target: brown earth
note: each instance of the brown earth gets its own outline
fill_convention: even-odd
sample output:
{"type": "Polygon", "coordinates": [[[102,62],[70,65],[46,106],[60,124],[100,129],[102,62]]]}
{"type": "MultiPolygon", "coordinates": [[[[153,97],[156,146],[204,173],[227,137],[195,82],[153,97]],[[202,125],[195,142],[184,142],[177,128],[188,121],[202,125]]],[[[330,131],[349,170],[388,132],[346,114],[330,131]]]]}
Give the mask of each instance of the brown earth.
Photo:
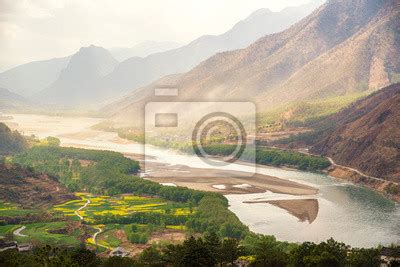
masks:
{"type": "Polygon", "coordinates": [[[15,165],[5,164],[7,165],[0,165],[0,200],[2,201],[20,204],[24,208],[43,208],[62,203],[70,200],[77,199],[77,197],[70,193],[65,186],[58,182],[56,178],[43,174],[39,174],[15,165]]]}
{"type": "Polygon", "coordinates": [[[400,84],[395,84],[356,102],[349,107],[325,120],[321,124],[328,128],[320,137],[310,151],[314,153],[330,157],[338,164],[354,168],[364,173],[369,176],[377,177],[394,182],[400,182],[400,84]]]}
{"type": "Polygon", "coordinates": [[[307,221],[311,224],[317,217],[319,209],[319,205],[318,200],[314,199],[300,199],[296,200],[285,200],[263,201],[248,201],[243,203],[268,203],[283,209],[287,211],[291,214],[296,217],[301,221],[307,221]]]}

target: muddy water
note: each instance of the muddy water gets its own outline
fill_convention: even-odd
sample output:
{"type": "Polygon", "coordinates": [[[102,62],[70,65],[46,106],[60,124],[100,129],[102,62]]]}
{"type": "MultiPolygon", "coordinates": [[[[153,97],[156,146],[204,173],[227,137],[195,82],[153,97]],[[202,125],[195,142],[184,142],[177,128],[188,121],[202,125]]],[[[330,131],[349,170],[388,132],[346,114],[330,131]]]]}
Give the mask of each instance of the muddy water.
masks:
{"type": "MultiPolygon", "coordinates": [[[[398,243],[400,239],[400,205],[384,198],[371,190],[320,174],[269,167],[259,167],[256,172],[309,185],[319,189],[319,194],[314,196],[295,196],[268,192],[256,194],[226,195],[230,203],[230,209],[247,225],[255,232],[274,235],[280,240],[295,241],[322,241],[331,237],[351,245],[367,247],[382,244],[398,243]],[[290,211],[281,208],[275,203],[280,200],[294,200],[290,211]],[[313,199],[317,201],[304,201],[301,203],[314,203],[293,213],[299,200],[313,199]],[[307,210],[306,214],[301,214],[303,210],[307,210]],[[251,204],[242,202],[256,202],[251,204]],[[271,204],[272,199],[275,205],[271,204]]],[[[65,118],[34,115],[12,115],[14,119],[6,122],[12,127],[21,130],[25,135],[34,134],[40,137],[53,136],[59,137],[63,145],[81,145],[116,151],[124,153],[143,153],[144,149],[142,145],[125,142],[118,142],[116,134],[92,131],[90,126],[100,121],[99,119],[85,118],[65,118]]],[[[207,164],[195,157],[153,147],[147,147],[146,151],[147,155],[151,155],[153,161],[175,165],[184,165],[195,168],[211,168],[207,164]]],[[[234,164],[227,167],[218,167],[222,170],[251,171],[251,167],[239,164],[234,164]]]]}

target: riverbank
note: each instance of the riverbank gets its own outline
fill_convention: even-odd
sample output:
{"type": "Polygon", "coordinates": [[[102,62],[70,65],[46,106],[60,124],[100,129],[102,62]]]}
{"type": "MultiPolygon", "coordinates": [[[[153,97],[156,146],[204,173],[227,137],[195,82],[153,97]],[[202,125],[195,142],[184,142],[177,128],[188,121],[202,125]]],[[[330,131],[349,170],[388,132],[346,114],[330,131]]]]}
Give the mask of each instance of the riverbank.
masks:
{"type": "Polygon", "coordinates": [[[330,176],[352,182],[352,183],[361,185],[369,188],[373,190],[398,203],[400,203],[400,186],[394,182],[381,179],[377,179],[369,177],[349,168],[332,164],[326,171],[330,176]]]}

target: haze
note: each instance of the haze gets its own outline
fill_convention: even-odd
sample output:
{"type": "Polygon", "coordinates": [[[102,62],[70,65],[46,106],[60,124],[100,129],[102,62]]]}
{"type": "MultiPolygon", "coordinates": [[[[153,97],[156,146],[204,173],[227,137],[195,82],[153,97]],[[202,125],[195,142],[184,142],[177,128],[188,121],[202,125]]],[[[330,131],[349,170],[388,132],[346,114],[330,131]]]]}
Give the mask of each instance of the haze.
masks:
{"type": "Polygon", "coordinates": [[[54,1],[46,0],[29,1],[21,0],[0,0],[0,49],[1,53],[0,62],[0,71],[31,61],[57,57],[61,57],[75,53],[80,47],[94,44],[107,48],[132,46],[147,40],[164,41],[172,41],[184,44],[204,34],[219,34],[225,32],[237,22],[243,19],[256,10],[262,8],[267,8],[273,11],[278,11],[288,6],[296,6],[311,2],[307,0],[287,0],[279,1],[265,0],[243,1],[234,0],[204,1],[162,0],[139,1],[122,0],[117,2],[108,0],[58,0],[54,1]]]}

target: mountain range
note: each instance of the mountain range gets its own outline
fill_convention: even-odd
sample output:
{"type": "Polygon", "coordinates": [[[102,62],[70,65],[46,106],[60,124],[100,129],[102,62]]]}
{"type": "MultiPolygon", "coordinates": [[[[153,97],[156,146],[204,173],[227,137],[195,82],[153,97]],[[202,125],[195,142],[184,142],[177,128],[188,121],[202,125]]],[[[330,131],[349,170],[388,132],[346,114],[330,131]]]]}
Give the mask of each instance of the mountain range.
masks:
{"type": "Polygon", "coordinates": [[[20,95],[25,97],[29,97],[45,88],[55,81],[56,81],[59,76],[61,71],[66,67],[69,61],[69,57],[63,57],[40,61],[36,61],[21,65],[13,68],[4,72],[0,73],[0,87],[7,88],[13,92],[20,95]]]}
{"type": "Polygon", "coordinates": [[[149,55],[175,49],[179,47],[183,46],[183,44],[177,42],[157,41],[146,41],[135,45],[131,47],[117,47],[109,49],[114,58],[120,62],[132,57],[145,57],[149,55]]]}
{"type": "Polygon", "coordinates": [[[400,54],[400,8],[397,0],[331,0],[305,18],[288,29],[279,33],[267,35],[246,48],[217,54],[201,63],[189,72],[160,80],[137,90],[121,101],[108,106],[104,110],[118,123],[132,123],[131,117],[142,118],[144,104],[150,101],[160,101],[169,100],[154,97],[154,87],[170,86],[179,88],[179,97],[175,97],[173,101],[205,101],[216,100],[221,101],[246,100],[255,101],[259,112],[298,101],[314,99],[320,99],[360,92],[371,92],[399,80],[400,66],[399,62],[400,54]]]}
{"type": "MultiPolygon", "coordinates": [[[[30,63],[13,69],[0,75],[0,86],[7,88],[24,96],[34,95],[34,99],[46,104],[55,104],[73,107],[79,105],[98,104],[104,101],[109,101],[147,84],[166,75],[188,71],[204,60],[218,52],[244,48],[263,36],[283,30],[307,15],[322,3],[322,0],[314,0],[309,4],[297,7],[288,7],[279,12],[273,12],[267,9],[261,9],[253,13],[247,18],[237,23],[232,29],[220,35],[204,35],[184,46],[174,49],[149,55],[145,57],[132,57],[119,63],[111,59],[112,53],[104,50],[100,53],[98,47],[92,46],[81,49],[74,55],[61,59],[30,63]],[[76,58],[87,58],[89,62],[81,61],[82,65],[77,64],[76,58]],[[81,72],[92,75],[93,73],[102,74],[87,77],[77,74],[81,72]],[[106,66],[109,72],[96,72],[106,66]]],[[[125,56],[117,55],[118,59],[125,56]]]]}

